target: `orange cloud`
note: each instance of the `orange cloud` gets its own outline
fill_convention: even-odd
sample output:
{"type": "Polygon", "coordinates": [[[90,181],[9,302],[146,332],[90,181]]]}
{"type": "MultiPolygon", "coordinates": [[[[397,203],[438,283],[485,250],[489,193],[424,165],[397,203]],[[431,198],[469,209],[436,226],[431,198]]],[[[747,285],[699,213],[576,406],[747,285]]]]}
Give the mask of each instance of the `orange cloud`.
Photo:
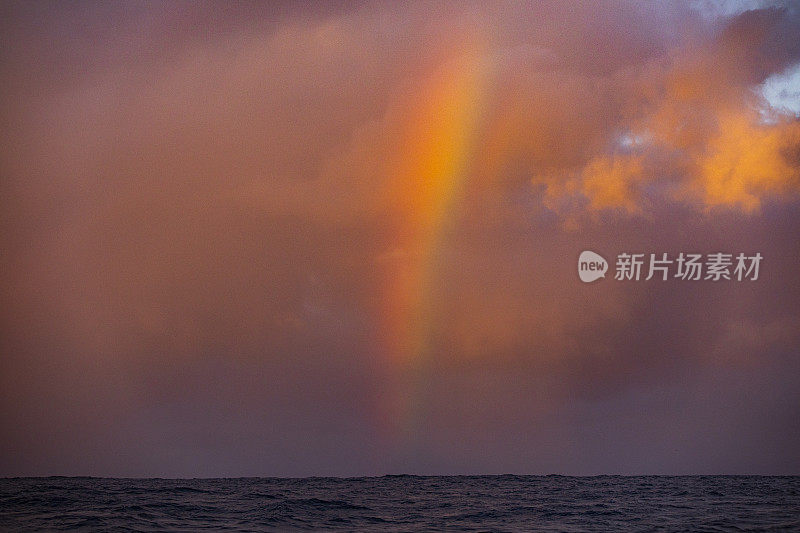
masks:
{"type": "Polygon", "coordinates": [[[800,148],[800,121],[783,118],[776,124],[755,124],[751,117],[739,115],[722,115],[719,120],[719,131],[707,143],[705,152],[697,158],[697,176],[695,185],[706,206],[722,205],[739,207],[745,211],[752,212],[760,207],[763,199],[796,196],[800,190],[800,164],[790,156],[800,148]]]}
{"type": "Polygon", "coordinates": [[[582,185],[584,193],[590,198],[590,208],[597,209],[620,207],[631,212],[639,211],[637,184],[643,177],[642,156],[619,156],[617,157],[600,157],[593,160],[584,168],[582,175],[582,185]]]}
{"type": "MultiPolygon", "coordinates": [[[[584,78],[583,83],[595,86],[592,94],[587,95],[561,84],[572,109],[584,110],[583,121],[571,123],[572,110],[543,109],[520,127],[530,129],[525,142],[518,145],[527,152],[533,186],[544,186],[545,205],[572,220],[578,212],[617,209],[641,214],[647,194],[705,209],[721,205],[754,213],[767,198],[792,200],[800,192],[798,159],[800,119],[789,112],[773,109],[757,95],[760,82],[800,61],[800,54],[790,42],[798,25],[798,14],[792,10],[771,9],[744,13],[725,22],[716,37],[674,49],[668,55],[600,79],[584,78]],[[608,114],[601,120],[594,116],[597,104],[604,104],[608,114]],[[547,132],[553,113],[557,113],[556,132],[547,132]]],[[[546,97],[547,93],[531,83],[528,98],[546,97]]],[[[508,120],[503,135],[509,139],[525,135],[520,131],[508,133],[508,120]]],[[[506,160],[517,157],[513,148],[505,152],[506,160]]],[[[492,168],[504,168],[495,161],[492,168]]]]}

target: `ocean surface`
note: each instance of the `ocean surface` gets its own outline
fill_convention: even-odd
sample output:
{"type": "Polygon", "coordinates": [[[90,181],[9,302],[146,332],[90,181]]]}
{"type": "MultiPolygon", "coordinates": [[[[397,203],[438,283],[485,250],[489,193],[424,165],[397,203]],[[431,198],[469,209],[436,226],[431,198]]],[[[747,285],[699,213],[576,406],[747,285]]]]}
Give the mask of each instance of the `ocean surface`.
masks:
{"type": "Polygon", "coordinates": [[[0,480],[0,531],[78,530],[93,531],[270,531],[274,530],[465,531],[800,531],[800,477],[746,476],[608,476],[584,477],[507,475],[503,476],[395,476],[356,478],[314,478],[296,479],[262,478],[202,479],[13,478],[0,480]]]}

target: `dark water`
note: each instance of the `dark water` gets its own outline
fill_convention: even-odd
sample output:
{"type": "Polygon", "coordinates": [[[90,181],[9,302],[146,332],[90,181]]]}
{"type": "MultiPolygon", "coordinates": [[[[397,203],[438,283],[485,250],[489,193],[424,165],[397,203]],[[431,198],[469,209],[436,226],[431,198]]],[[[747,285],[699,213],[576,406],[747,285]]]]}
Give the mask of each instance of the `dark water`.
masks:
{"type": "Polygon", "coordinates": [[[4,531],[54,530],[193,531],[203,530],[250,531],[299,529],[328,530],[409,531],[453,530],[472,531],[800,531],[800,477],[721,476],[653,477],[474,476],[450,477],[391,476],[343,479],[333,478],[282,479],[270,478],[210,479],[195,480],[68,478],[0,479],[0,528],[4,531]]]}

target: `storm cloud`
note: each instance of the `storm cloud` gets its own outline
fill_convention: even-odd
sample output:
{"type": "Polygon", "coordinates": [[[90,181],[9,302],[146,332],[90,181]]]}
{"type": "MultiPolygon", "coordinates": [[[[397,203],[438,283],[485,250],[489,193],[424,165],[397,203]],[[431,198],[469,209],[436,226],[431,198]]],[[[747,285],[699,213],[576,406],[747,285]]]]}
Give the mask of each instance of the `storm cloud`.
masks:
{"type": "Polygon", "coordinates": [[[2,231],[0,401],[0,474],[137,476],[334,475],[401,473],[800,473],[800,284],[797,277],[800,174],[800,120],[764,96],[762,86],[800,63],[800,14],[796,6],[772,3],[715,11],[706,4],[675,2],[544,3],[331,3],[321,6],[201,3],[74,5],[11,2],[0,9],[0,86],[2,231]],[[574,270],[578,256],[586,248],[613,260],[617,253],[762,253],[761,278],[751,282],[648,281],[580,283],[574,270]]]}

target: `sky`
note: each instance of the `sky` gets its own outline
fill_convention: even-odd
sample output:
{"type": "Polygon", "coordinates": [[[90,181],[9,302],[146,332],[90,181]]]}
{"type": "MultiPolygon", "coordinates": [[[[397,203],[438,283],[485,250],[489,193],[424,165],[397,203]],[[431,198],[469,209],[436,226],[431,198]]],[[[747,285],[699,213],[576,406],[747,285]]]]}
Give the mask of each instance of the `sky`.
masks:
{"type": "Polygon", "coordinates": [[[420,474],[800,474],[800,33],[800,9],[789,2],[544,2],[111,3],[3,2],[0,16],[0,474],[189,477],[420,474]],[[762,254],[757,280],[614,280],[615,260],[620,253],[683,253],[762,254]],[[583,284],[576,269],[583,250],[599,252],[611,264],[605,279],[583,284]]]}

